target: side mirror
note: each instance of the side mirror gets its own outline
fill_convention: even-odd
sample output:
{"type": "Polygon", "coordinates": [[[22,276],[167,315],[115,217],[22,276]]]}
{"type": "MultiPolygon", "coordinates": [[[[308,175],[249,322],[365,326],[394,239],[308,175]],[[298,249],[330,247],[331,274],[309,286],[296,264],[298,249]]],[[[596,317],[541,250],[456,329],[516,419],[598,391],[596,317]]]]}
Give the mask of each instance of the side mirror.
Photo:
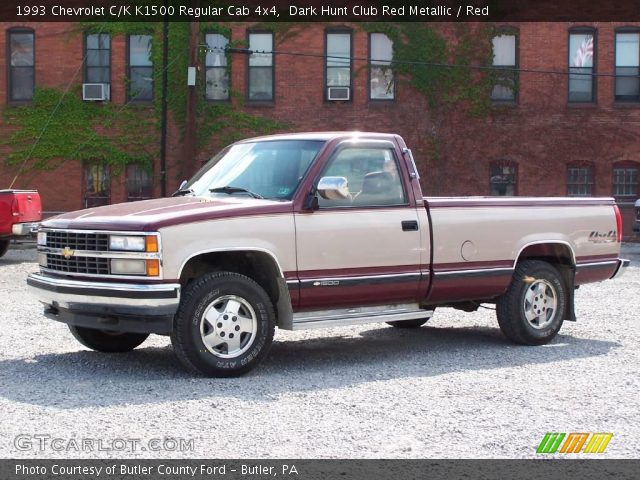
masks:
{"type": "Polygon", "coordinates": [[[321,197],[327,200],[341,200],[349,198],[350,193],[348,186],[348,180],[344,177],[334,176],[336,177],[327,176],[329,177],[322,177],[318,183],[317,190],[321,197]]]}
{"type": "Polygon", "coordinates": [[[178,189],[179,190],[183,190],[186,185],[188,182],[187,180],[183,180],[180,185],[178,189]]]}

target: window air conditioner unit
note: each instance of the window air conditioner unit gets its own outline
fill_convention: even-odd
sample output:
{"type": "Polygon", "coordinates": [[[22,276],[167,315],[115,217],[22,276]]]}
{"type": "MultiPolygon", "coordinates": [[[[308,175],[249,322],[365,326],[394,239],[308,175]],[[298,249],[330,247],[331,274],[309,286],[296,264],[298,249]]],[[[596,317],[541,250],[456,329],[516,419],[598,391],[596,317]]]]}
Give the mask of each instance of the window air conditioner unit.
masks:
{"type": "Polygon", "coordinates": [[[82,96],[83,100],[88,101],[104,101],[109,99],[110,93],[110,85],[106,83],[83,83],[82,88],[82,96]]]}
{"type": "Polygon", "coordinates": [[[348,101],[350,98],[350,87],[328,87],[327,91],[327,99],[331,101],[348,101]]]}

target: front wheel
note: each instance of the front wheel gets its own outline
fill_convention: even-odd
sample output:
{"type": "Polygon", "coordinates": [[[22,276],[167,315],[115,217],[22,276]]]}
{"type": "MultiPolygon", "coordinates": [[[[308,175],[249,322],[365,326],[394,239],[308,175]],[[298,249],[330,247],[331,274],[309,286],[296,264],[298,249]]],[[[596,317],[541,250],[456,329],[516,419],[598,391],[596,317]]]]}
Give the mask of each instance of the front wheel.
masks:
{"type": "Polygon", "coordinates": [[[187,369],[206,376],[221,377],[237,376],[247,372],[256,366],[267,354],[273,339],[275,327],[275,316],[271,300],[263,288],[250,278],[239,274],[228,272],[220,272],[206,275],[195,281],[185,289],[176,318],[176,322],[171,338],[172,344],[179,360],[187,369]]]}
{"type": "Polygon", "coordinates": [[[513,342],[528,345],[541,345],[550,342],[556,335],[562,326],[567,299],[566,288],[560,274],[556,268],[547,262],[535,260],[527,260],[520,263],[515,270],[512,281],[504,295],[498,300],[496,309],[498,322],[503,334],[513,342]]]}
{"type": "Polygon", "coordinates": [[[69,325],[69,328],[74,337],[82,344],[90,349],[102,352],[115,353],[127,352],[134,349],[145,341],[149,334],[118,332],[114,332],[69,325]]]}
{"type": "Polygon", "coordinates": [[[8,249],[10,244],[10,241],[8,240],[0,240],[0,257],[4,256],[8,249]]]}

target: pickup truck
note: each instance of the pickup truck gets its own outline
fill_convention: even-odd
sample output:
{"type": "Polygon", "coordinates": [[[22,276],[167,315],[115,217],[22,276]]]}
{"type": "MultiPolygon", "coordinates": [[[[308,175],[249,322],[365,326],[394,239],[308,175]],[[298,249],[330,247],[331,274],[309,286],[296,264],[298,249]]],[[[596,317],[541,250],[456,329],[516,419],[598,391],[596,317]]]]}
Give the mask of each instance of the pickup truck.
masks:
{"type": "Polygon", "coordinates": [[[34,190],[24,190],[2,189],[0,192],[0,258],[8,251],[11,238],[29,235],[37,229],[42,216],[40,195],[34,190]]]}
{"type": "Polygon", "coordinates": [[[38,233],[39,272],[28,276],[28,286],[44,306],[45,316],[68,324],[73,335],[85,346],[100,351],[117,352],[135,349],[150,333],[169,335],[178,358],[189,371],[209,376],[234,376],[247,372],[266,357],[276,328],[291,330],[380,322],[404,329],[424,325],[439,305],[473,312],[482,303],[496,304],[498,325],[510,341],[534,346],[552,341],[565,320],[574,320],[573,292],[579,285],[614,278],[629,264],[619,258],[622,231],[620,214],[612,198],[424,198],[417,169],[410,150],[399,135],[355,132],[333,132],[266,136],[242,141],[224,148],[170,198],[106,206],[69,213],[44,221],[38,233]]]}

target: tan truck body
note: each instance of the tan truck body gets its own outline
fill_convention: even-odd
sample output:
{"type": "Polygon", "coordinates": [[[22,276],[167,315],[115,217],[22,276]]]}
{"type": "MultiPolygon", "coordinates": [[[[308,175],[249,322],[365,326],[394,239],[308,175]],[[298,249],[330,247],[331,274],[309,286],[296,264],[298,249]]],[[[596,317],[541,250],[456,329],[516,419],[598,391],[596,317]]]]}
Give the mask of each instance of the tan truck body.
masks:
{"type": "MultiPolygon", "coordinates": [[[[447,305],[473,311],[482,302],[496,303],[507,312],[521,270],[552,267],[551,277],[520,293],[527,311],[527,297],[553,302],[555,323],[573,319],[573,288],[587,282],[606,280],[622,272],[627,263],[620,259],[620,218],[612,198],[526,198],[526,197],[430,198],[421,196],[419,176],[409,150],[398,135],[350,133],[293,134],[244,140],[223,153],[187,184],[200,189],[210,172],[225,168],[225,163],[256,163],[266,149],[268,161],[274,161],[280,151],[289,161],[314,156],[304,171],[295,161],[293,173],[302,172],[293,188],[275,185],[278,198],[262,199],[248,189],[215,184],[199,193],[185,188],[178,197],[102,207],[61,215],[42,224],[38,249],[42,271],[29,277],[28,284],[44,305],[47,316],[82,329],[175,335],[184,308],[185,292],[216,271],[242,276],[256,283],[273,306],[271,322],[284,330],[380,321],[409,327],[430,318],[435,306],[447,305]],[[129,237],[143,238],[137,245],[144,251],[130,251],[124,243],[129,237]],[[114,273],[114,269],[146,265],[140,272],[114,273]],[[358,191],[348,191],[347,183],[359,184],[358,191]],[[300,145],[300,153],[290,146],[300,145]]],[[[259,313],[249,300],[234,309],[256,317],[238,346],[235,341],[209,349],[215,365],[211,371],[199,367],[188,352],[180,357],[188,367],[208,374],[241,373],[251,364],[242,343],[259,337],[259,313]],[[231,344],[241,353],[231,356],[231,344]]],[[[220,333],[214,323],[202,319],[200,339],[220,333]]],[[[266,184],[264,177],[272,174],[260,170],[247,185],[266,184]]],[[[529,322],[535,334],[537,320],[540,331],[543,313],[529,322]]],[[[518,336],[502,329],[514,341],[518,336]]]]}

